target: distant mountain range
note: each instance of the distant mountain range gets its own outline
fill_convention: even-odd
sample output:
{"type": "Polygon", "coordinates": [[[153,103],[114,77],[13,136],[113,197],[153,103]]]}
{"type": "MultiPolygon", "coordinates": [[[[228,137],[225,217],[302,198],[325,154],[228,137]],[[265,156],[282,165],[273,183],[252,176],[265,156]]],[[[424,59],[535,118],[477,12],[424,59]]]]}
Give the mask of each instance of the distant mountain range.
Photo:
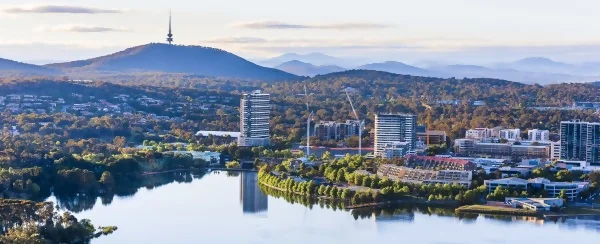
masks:
{"type": "Polygon", "coordinates": [[[3,74],[18,74],[41,75],[56,75],[60,73],[58,70],[41,66],[30,64],[0,58],[0,77],[3,74]]]}
{"type": "Polygon", "coordinates": [[[317,66],[326,65],[330,65],[343,66],[347,62],[343,59],[335,57],[320,53],[297,54],[295,53],[287,53],[280,56],[275,57],[262,61],[258,61],[259,64],[270,67],[275,67],[284,63],[292,61],[298,61],[312,64],[317,66]]]}
{"type": "Polygon", "coordinates": [[[525,83],[547,84],[565,82],[591,82],[600,80],[600,62],[591,62],[580,64],[571,64],[558,62],[542,57],[533,57],[506,63],[499,63],[486,66],[471,65],[467,64],[443,65],[430,60],[427,67],[419,67],[395,61],[356,65],[356,60],[349,60],[320,53],[298,54],[290,53],[259,62],[270,67],[263,67],[226,51],[208,47],[159,44],[153,43],[129,48],[113,54],[85,60],[50,64],[43,66],[33,65],[0,58],[0,76],[16,74],[47,75],[70,75],[81,77],[88,75],[118,74],[142,72],[181,73],[200,76],[272,81],[299,80],[314,76],[354,69],[359,70],[372,70],[407,75],[446,78],[493,78],[525,83]]]}
{"type": "Polygon", "coordinates": [[[293,60],[281,64],[274,67],[277,69],[293,74],[301,76],[313,76],[330,73],[343,71],[347,69],[338,66],[332,65],[324,65],[318,66],[308,63],[302,62],[297,60],[293,60]]]}
{"type": "Polygon", "coordinates": [[[375,63],[363,65],[356,68],[359,69],[381,71],[392,73],[401,74],[405,74],[417,76],[432,76],[432,73],[429,71],[424,69],[409,65],[400,62],[390,61],[380,63],[375,63]]]}
{"type": "Polygon", "coordinates": [[[130,48],[110,55],[91,59],[62,63],[51,64],[44,66],[59,69],[69,73],[100,73],[147,72],[182,73],[207,76],[271,81],[276,80],[295,80],[302,79],[301,77],[272,68],[262,67],[233,54],[219,49],[197,46],[186,46],[162,44],[149,44],[130,48]]]}
{"type": "MultiPolygon", "coordinates": [[[[440,65],[433,62],[427,62],[432,64],[426,68],[409,65],[401,62],[391,61],[355,66],[345,66],[353,69],[383,71],[392,73],[419,76],[447,78],[453,77],[458,78],[487,78],[502,79],[531,84],[531,83],[546,84],[565,82],[587,82],[600,80],[600,71],[594,67],[600,67],[600,63],[587,63],[583,65],[575,65],[558,62],[545,58],[534,57],[515,61],[516,62],[494,64],[489,67],[474,65],[440,65]]],[[[299,70],[303,67],[309,67],[314,65],[304,60],[295,60],[295,62],[285,62],[285,69],[280,66],[273,67],[294,73],[294,70],[299,70]]],[[[294,54],[285,54],[277,58],[290,57],[294,57],[303,58],[308,56],[294,54]]],[[[323,74],[324,72],[305,72],[303,75],[313,76],[317,74],[323,74]]],[[[341,59],[325,55],[333,62],[341,59]]],[[[323,57],[324,54],[313,54],[309,57],[323,57]]]]}

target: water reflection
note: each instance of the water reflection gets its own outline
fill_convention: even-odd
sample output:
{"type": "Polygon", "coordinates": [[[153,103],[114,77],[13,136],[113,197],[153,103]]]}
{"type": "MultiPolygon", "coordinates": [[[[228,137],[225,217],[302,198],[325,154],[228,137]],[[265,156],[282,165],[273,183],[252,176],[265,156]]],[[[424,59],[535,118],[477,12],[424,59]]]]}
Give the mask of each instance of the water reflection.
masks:
{"type": "Polygon", "coordinates": [[[240,178],[240,204],[242,205],[242,209],[244,213],[257,213],[265,211],[268,209],[268,198],[266,194],[260,190],[259,186],[256,172],[242,172],[240,178]]]}
{"type": "MultiPolygon", "coordinates": [[[[419,220],[418,216],[432,216],[455,220],[462,224],[479,224],[487,222],[511,224],[515,222],[526,223],[531,223],[535,225],[556,225],[562,228],[570,229],[581,228],[600,232],[600,218],[596,216],[576,217],[544,218],[513,216],[483,215],[473,214],[456,214],[453,208],[442,208],[419,205],[401,205],[390,208],[362,209],[346,210],[344,202],[325,200],[307,196],[286,193],[260,186],[257,181],[257,174],[252,172],[238,173],[216,172],[209,177],[224,177],[221,174],[227,177],[238,177],[239,183],[235,182],[239,187],[239,204],[244,214],[264,213],[271,212],[269,208],[269,198],[276,203],[273,198],[285,200],[286,204],[299,205],[305,206],[306,211],[314,208],[323,209],[332,212],[342,212],[350,216],[357,221],[368,219],[378,224],[401,223],[418,224],[419,220]]],[[[134,181],[124,182],[118,182],[114,191],[100,194],[54,194],[57,204],[62,208],[75,213],[92,212],[98,202],[104,205],[111,205],[114,199],[134,198],[139,189],[144,188],[151,190],[173,183],[188,184],[204,178],[207,172],[200,171],[196,172],[177,172],[146,176],[134,181]]],[[[277,217],[269,214],[269,218],[277,217]]],[[[235,200],[228,201],[235,204],[235,200]]]]}
{"type": "Polygon", "coordinates": [[[149,190],[176,182],[186,184],[192,183],[194,179],[198,180],[203,178],[206,172],[202,171],[184,171],[180,172],[173,172],[146,176],[133,180],[121,182],[116,182],[115,188],[113,191],[96,194],[66,193],[54,192],[54,196],[59,207],[74,213],[78,213],[93,209],[99,198],[103,205],[110,205],[115,197],[124,198],[133,197],[141,188],[145,188],[149,190]]]}

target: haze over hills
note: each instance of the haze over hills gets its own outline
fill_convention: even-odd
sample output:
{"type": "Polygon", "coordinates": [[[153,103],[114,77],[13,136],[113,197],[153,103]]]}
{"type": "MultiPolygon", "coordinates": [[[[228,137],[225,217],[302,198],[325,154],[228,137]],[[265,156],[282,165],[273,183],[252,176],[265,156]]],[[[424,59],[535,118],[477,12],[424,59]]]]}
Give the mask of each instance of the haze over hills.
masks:
{"type": "Polygon", "coordinates": [[[313,53],[303,54],[291,53],[287,53],[282,55],[265,60],[259,61],[257,62],[263,65],[270,67],[275,67],[281,64],[294,60],[312,64],[318,66],[325,65],[346,66],[350,66],[351,61],[347,59],[338,58],[321,53],[313,53]]]}
{"type": "Polygon", "coordinates": [[[435,76],[429,71],[424,69],[409,65],[400,62],[392,61],[389,61],[381,63],[376,63],[368,64],[357,67],[357,69],[371,70],[388,72],[390,73],[403,74],[417,76],[435,76]]]}
{"type": "Polygon", "coordinates": [[[147,72],[182,73],[207,76],[271,81],[276,80],[297,80],[301,77],[276,69],[263,67],[255,64],[231,53],[219,49],[197,46],[185,46],[153,43],[134,47],[112,54],[91,59],[45,65],[48,67],[60,69],[70,73],[100,73],[147,72]]]}
{"type": "Polygon", "coordinates": [[[277,69],[293,74],[303,76],[312,76],[342,71],[347,69],[337,66],[333,65],[322,65],[318,66],[308,63],[302,62],[297,60],[293,60],[281,64],[275,67],[277,69]]]}
{"type": "Polygon", "coordinates": [[[56,75],[60,73],[58,70],[41,66],[30,64],[20,62],[6,59],[0,58],[0,77],[3,74],[20,74],[43,75],[56,75]]]}

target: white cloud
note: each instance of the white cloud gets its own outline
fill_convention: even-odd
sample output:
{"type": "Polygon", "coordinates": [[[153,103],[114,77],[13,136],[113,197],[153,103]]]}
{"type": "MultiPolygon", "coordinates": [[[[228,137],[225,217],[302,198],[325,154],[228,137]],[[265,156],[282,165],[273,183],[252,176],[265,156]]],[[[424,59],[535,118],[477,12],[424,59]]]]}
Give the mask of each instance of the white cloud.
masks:
{"type": "Polygon", "coordinates": [[[12,7],[4,9],[3,12],[7,13],[16,14],[42,13],[46,14],[50,13],[61,14],[108,14],[121,13],[124,11],[113,9],[108,9],[89,7],[74,6],[54,5],[36,5],[38,6],[16,7],[12,7]]]}
{"type": "Polygon", "coordinates": [[[254,29],[318,29],[341,30],[355,30],[378,29],[390,27],[390,25],[373,23],[350,22],[344,23],[322,24],[302,24],[288,23],[276,21],[258,21],[254,22],[250,22],[234,24],[232,26],[239,28],[254,29]]]}
{"type": "Polygon", "coordinates": [[[112,32],[124,32],[129,31],[131,30],[117,28],[97,26],[79,25],[59,25],[57,26],[43,27],[37,28],[38,31],[51,32],[66,32],[87,33],[91,33],[112,32]]]}

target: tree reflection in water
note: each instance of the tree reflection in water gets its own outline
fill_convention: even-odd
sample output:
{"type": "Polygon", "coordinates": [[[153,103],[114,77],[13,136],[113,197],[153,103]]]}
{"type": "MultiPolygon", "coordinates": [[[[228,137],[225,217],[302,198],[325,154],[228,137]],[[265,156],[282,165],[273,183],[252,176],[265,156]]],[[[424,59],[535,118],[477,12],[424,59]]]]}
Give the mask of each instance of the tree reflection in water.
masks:
{"type": "Polygon", "coordinates": [[[63,193],[55,192],[54,195],[56,197],[58,206],[63,209],[76,213],[92,209],[95,205],[99,197],[103,205],[108,205],[112,203],[114,197],[126,198],[135,195],[139,189],[143,187],[149,190],[175,182],[182,183],[190,183],[194,180],[202,179],[206,173],[205,171],[180,171],[144,176],[137,179],[124,182],[117,182],[113,191],[96,194],[68,193],[63,193]]]}

